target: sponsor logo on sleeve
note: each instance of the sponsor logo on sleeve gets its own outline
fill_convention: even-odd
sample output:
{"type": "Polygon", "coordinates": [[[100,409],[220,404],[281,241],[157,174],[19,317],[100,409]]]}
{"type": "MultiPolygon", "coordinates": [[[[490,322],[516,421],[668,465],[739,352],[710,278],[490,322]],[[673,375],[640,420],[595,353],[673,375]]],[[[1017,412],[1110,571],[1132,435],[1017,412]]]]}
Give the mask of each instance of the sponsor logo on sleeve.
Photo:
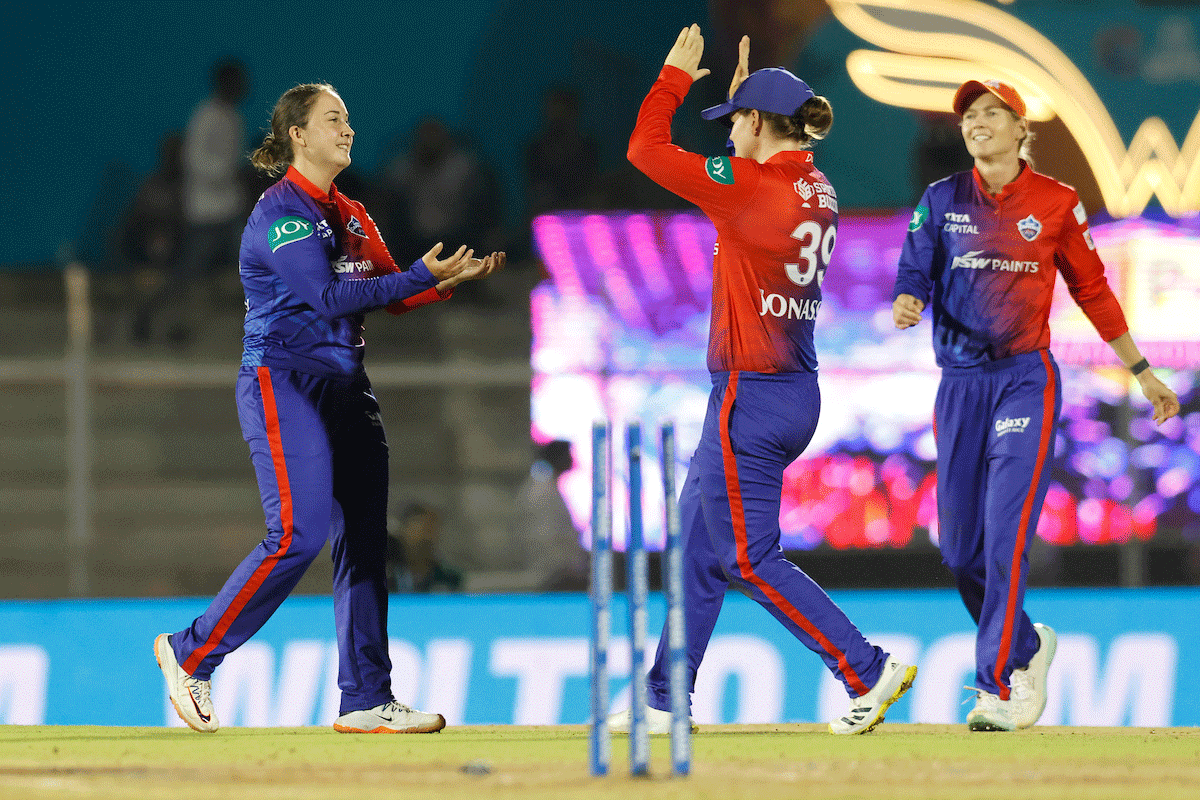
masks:
{"type": "Polygon", "coordinates": [[[919,205],[914,209],[913,214],[908,226],[910,232],[915,231],[919,228],[929,219],[930,211],[929,206],[919,205]]]}
{"type": "Polygon", "coordinates": [[[814,194],[814,190],[810,184],[802,178],[799,178],[793,185],[798,194],[806,201],[810,200],[814,194]]]}
{"type": "Polygon", "coordinates": [[[1085,229],[1082,234],[1085,241],[1089,249],[1094,251],[1096,248],[1093,239],[1091,235],[1090,230],[1085,229]]]}
{"type": "Polygon", "coordinates": [[[268,233],[268,243],[272,253],[286,245],[307,238],[313,234],[314,230],[312,223],[300,217],[288,216],[280,219],[271,227],[268,233]]]}
{"type": "Polygon", "coordinates": [[[366,238],[367,235],[360,221],[355,216],[351,216],[346,225],[346,230],[351,233],[363,238],[366,238]]]}
{"type": "Polygon", "coordinates": [[[705,163],[705,170],[709,177],[715,182],[725,185],[730,185],[734,184],[734,177],[730,158],[726,156],[714,156],[707,159],[705,163]]]}
{"type": "Polygon", "coordinates": [[[1087,218],[1085,210],[1081,201],[1074,207],[1074,214],[1077,221],[1080,225],[1085,224],[1087,218]]]}
{"type": "Polygon", "coordinates": [[[1017,223],[1017,229],[1024,239],[1031,242],[1036,239],[1042,229],[1042,224],[1031,214],[1017,223]]]}

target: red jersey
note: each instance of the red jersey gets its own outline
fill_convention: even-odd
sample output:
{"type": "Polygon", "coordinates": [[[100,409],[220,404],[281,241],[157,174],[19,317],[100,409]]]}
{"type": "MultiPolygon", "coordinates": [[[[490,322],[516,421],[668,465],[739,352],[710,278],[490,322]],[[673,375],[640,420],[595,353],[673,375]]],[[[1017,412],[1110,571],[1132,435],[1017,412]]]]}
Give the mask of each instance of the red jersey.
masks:
{"type": "Polygon", "coordinates": [[[817,371],[817,361],[813,341],[814,324],[821,304],[821,283],[836,241],[837,197],[824,175],[814,167],[809,151],[787,151],[776,154],[763,164],[747,158],[721,156],[709,158],[682,150],[671,143],[670,121],[693,83],[687,72],[666,65],[642,104],[628,150],[628,159],[652,180],[698,206],[714,224],[717,234],[713,265],[713,297],[707,363],[711,372],[738,370],[768,373],[817,371]]]}

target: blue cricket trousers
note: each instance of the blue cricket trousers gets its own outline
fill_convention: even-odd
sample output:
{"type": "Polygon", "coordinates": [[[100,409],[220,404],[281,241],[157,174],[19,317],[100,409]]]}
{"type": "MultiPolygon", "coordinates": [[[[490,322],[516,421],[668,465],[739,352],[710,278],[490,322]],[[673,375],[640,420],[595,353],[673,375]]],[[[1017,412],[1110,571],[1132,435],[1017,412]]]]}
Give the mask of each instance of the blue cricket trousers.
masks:
{"type": "Polygon", "coordinates": [[[975,687],[1008,699],[1010,671],[1027,665],[1039,646],[1038,636],[1022,606],[1028,572],[1027,553],[1033,538],[1049,483],[1054,446],[1054,433],[1062,403],[1059,370],[1048,350],[1037,350],[974,368],[944,368],[935,403],[935,433],[937,448],[939,547],[969,613],[977,624],[975,687]]]}
{"type": "Polygon", "coordinates": [[[207,680],[221,660],[256,633],[286,598],[330,538],[333,567],[333,594],[338,647],[341,713],[374,707],[392,699],[387,638],[387,602],[385,567],[387,532],[388,449],[377,402],[365,374],[341,381],[278,368],[242,366],[237,383],[237,402],[240,422],[258,480],[268,534],[238,566],[206,610],[189,628],[172,636],[176,657],[186,673],[207,680]]]}
{"type": "MultiPolygon", "coordinates": [[[[725,593],[730,584],[761,604],[806,646],[818,654],[854,697],[864,694],[878,681],[888,654],[869,644],[847,616],[809,576],[783,556],[779,519],[784,469],[803,452],[814,434],[821,406],[816,373],[768,374],[736,371],[715,373],[702,433],[681,493],[680,509],[684,559],[684,611],[687,639],[688,691],[694,690],[695,679],[721,609],[725,593]]],[[[665,626],[648,680],[648,705],[661,710],[669,709],[669,650],[665,626]]]]}

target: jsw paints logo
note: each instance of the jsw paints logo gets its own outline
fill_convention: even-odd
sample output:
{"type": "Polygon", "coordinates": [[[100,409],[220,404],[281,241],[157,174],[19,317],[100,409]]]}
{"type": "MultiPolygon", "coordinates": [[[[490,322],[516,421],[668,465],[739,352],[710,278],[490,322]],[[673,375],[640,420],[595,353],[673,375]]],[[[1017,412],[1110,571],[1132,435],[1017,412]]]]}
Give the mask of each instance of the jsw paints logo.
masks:
{"type": "Polygon", "coordinates": [[[341,274],[362,273],[369,272],[375,268],[371,260],[355,261],[350,261],[340,257],[332,266],[335,273],[341,274]]]}
{"type": "Polygon", "coordinates": [[[1023,417],[1019,418],[1007,418],[996,420],[995,425],[995,430],[998,437],[1012,432],[1021,433],[1025,431],[1031,419],[1030,417],[1023,417]]]}
{"type": "Polygon", "coordinates": [[[950,269],[968,269],[981,270],[988,269],[994,271],[1035,273],[1039,271],[1040,262],[1034,261],[1024,261],[1004,259],[982,256],[982,251],[975,250],[967,252],[963,255],[954,257],[950,269]]]}
{"type": "Polygon", "coordinates": [[[760,290],[761,301],[760,316],[786,317],[790,319],[796,319],[815,320],[820,309],[821,301],[813,299],[807,300],[798,300],[774,293],[769,295],[760,290]]]}

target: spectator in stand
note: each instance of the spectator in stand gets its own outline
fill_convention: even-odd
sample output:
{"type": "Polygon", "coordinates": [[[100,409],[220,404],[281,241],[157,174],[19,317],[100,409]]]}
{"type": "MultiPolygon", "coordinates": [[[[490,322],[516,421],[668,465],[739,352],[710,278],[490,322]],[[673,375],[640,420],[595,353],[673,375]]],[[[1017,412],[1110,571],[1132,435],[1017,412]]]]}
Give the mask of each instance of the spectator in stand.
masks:
{"type": "Polygon", "coordinates": [[[535,575],[534,587],[546,591],[583,591],[587,589],[589,577],[586,554],[580,544],[579,535],[559,488],[559,479],[574,466],[570,442],[563,440],[554,440],[538,447],[536,459],[519,491],[517,525],[520,534],[518,538],[524,541],[527,569],[535,575]]]}
{"type": "Polygon", "coordinates": [[[543,125],[526,148],[527,201],[529,218],[550,210],[591,208],[595,205],[598,173],[598,144],[580,127],[580,100],[574,90],[564,86],[556,86],[545,92],[543,125]]]}
{"type": "Polygon", "coordinates": [[[181,253],[184,234],[183,199],[183,135],[178,131],[166,134],[160,142],[159,160],[155,169],[141,185],[123,220],[118,240],[121,260],[131,273],[134,314],[131,331],[134,341],[143,343],[149,340],[153,304],[164,285],[167,277],[175,268],[181,253]]]}
{"type": "MultiPolygon", "coordinates": [[[[503,249],[503,233],[499,185],[493,172],[477,152],[449,130],[442,119],[431,116],[422,120],[413,132],[409,149],[397,155],[384,166],[383,183],[404,215],[396,229],[401,238],[394,247],[405,258],[410,250],[421,250],[425,241],[479,241],[483,250],[503,249]]],[[[461,286],[457,293],[460,299],[486,301],[496,299],[482,284],[475,282],[461,286]]]]}
{"type": "Polygon", "coordinates": [[[442,562],[438,547],[441,534],[441,517],[435,509],[419,503],[412,503],[403,510],[398,521],[398,533],[389,534],[387,561],[387,585],[390,593],[447,593],[461,591],[464,577],[460,571],[442,562]]]}
{"type": "Polygon", "coordinates": [[[217,63],[212,70],[212,92],[208,98],[195,107],[187,126],[183,146],[183,207],[186,229],[183,252],[165,288],[165,295],[155,305],[169,309],[168,338],[178,346],[190,342],[202,309],[198,307],[200,282],[221,269],[236,271],[241,230],[247,214],[243,164],[246,154],[245,127],[240,107],[247,94],[248,82],[245,69],[240,61],[229,59],[217,63]]]}

